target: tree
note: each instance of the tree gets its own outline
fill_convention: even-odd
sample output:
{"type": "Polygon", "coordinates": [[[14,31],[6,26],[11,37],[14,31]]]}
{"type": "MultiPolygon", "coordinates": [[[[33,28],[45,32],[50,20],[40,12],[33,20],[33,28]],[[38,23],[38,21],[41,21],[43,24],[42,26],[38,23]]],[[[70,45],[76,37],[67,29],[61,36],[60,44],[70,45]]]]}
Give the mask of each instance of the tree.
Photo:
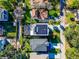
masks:
{"type": "Polygon", "coordinates": [[[65,36],[67,40],[67,41],[70,45],[70,49],[69,47],[66,51],[66,55],[67,59],[79,59],[79,25],[73,22],[73,23],[69,25],[70,26],[66,29],[65,34],[65,36]]]}
{"type": "Polygon", "coordinates": [[[57,9],[57,5],[59,5],[60,1],[61,0],[51,0],[51,4],[52,4],[54,9],[57,9]]]}
{"type": "Polygon", "coordinates": [[[72,0],[67,0],[67,6],[70,8],[79,8],[79,0],[74,0],[70,1],[72,0]]]}
{"type": "Polygon", "coordinates": [[[73,25],[71,24],[67,30],[66,28],[65,35],[65,36],[67,40],[71,46],[72,47],[79,48],[79,25],[77,25],[73,23],[73,25]]]}
{"type": "Polygon", "coordinates": [[[13,46],[11,46],[10,44],[6,46],[4,50],[0,51],[0,57],[6,57],[4,56],[12,57],[14,57],[12,56],[16,53],[15,52],[13,48],[13,46]]]}
{"type": "Polygon", "coordinates": [[[79,59],[79,48],[78,50],[74,48],[71,48],[67,49],[66,53],[67,59],[79,59]]]}

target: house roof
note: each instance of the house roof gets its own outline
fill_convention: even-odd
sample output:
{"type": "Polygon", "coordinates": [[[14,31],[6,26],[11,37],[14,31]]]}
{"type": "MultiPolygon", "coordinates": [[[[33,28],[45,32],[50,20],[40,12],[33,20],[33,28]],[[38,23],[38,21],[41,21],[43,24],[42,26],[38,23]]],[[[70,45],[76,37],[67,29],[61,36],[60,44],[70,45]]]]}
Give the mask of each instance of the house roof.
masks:
{"type": "Polygon", "coordinates": [[[31,10],[31,16],[32,18],[36,18],[37,20],[37,18],[43,20],[47,19],[48,17],[48,10],[47,10],[43,8],[42,8],[38,10],[34,8],[31,10]]]}
{"type": "Polygon", "coordinates": [[[0,8],[0,21],[8,21],[8,11],[4,9],[0,8]]]}
{"type": "Polygon", "coordinates": [[[30,27],[31,31],[30,29],[30,35],[39,36],[48,36],[49,35],[49,31],[48,24],[46,23],[38,23],[34,24],[31,24],[30,27]]]}
{"type": "Polygon", "coordinates": [[[48,0],[31,0],[31,5],[33,5],[37,3],[40,4],[44,3],[48,3],[48,0]]]}
{"type": "Polygon", "coordinates": [[[38,55],[37,53],[30,53],[30,59],[48,59],[48,54],[42,54],[38,55]]]}
{"type": "Polygon", "coordinates": [[[32,51],[44,51],[42,52],[47,51],[47,47],[48,43],[47,39],[31,39],[30,41],[30,45],[32,49],[32,51]]]}

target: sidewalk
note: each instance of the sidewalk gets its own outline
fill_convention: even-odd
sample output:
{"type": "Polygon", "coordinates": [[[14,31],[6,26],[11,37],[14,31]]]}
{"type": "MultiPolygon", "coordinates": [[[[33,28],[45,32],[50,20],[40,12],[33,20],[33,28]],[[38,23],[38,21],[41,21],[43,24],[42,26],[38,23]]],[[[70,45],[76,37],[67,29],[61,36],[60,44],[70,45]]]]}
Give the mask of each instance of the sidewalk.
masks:
{"type": "Polygon", "coordinates": [[[61,59],[66,59],[65,52],[65,38],[63,34],[63,31],[60,31],[60,35],[61,45],[61,59]]]}

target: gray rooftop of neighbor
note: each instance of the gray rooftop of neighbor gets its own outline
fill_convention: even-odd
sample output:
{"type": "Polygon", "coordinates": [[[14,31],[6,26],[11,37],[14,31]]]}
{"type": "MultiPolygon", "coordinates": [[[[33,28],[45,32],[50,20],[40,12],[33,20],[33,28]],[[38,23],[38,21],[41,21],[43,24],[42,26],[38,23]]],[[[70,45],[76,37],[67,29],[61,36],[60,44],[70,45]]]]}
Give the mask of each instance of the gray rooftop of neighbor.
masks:
{"type": "Polygon", "coordinates": [[[31,39],[30,42],[30,46],[31,44],[32,51],[47,51],[47,47],[48,43],[47,39],[31,39]]]}
{"type": "Polygon", "coordinates": [[[0,7],[0,21],[8,21],[8,11],[0,7]]]}

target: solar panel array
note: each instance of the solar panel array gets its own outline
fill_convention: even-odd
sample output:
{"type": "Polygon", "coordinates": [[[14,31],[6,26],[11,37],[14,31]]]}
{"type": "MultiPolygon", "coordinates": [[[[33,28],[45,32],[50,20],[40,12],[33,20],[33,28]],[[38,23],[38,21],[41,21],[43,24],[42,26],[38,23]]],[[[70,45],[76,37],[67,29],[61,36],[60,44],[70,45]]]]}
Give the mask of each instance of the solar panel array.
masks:
{"type": "Polygon", "coordinates": [[[36,34],[48,34],[48,26],[46,25],[36,25],[35,30],[36,34]]]}

